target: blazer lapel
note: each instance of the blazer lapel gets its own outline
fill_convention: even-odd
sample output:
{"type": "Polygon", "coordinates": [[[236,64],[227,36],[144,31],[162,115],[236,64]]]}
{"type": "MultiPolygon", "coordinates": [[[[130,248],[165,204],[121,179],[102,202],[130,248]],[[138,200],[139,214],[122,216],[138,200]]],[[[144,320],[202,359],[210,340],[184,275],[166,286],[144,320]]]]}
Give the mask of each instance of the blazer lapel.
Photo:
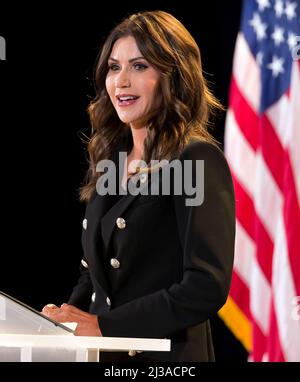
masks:
{"type": "Polygon", "coordinates": [[[103,241],[105,249],[105,252],[108,252],[109,246],[113,231],[117,227],[116,222],[117,218],[122,217],[122,215],[125,211],[139,195],[124,195],[103,217],[101,221],[101,228],[103,241]]]}

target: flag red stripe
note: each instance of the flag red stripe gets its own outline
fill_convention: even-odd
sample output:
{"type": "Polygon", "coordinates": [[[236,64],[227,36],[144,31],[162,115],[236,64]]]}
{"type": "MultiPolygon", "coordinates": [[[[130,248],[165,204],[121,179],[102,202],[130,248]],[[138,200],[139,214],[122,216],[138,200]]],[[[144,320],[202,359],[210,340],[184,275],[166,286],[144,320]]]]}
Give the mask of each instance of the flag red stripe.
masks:
{"type": "Polygon", "coordinates": [[[279,336],[276,314],[277,313],[275,313],[273,301],[272,302],[271,306],[270,319],[270,327],[269,331],[273,335],[269,336],[268,345],[268,357],[270,362],[285,362],[285,359],[282,350],[281,342],[279,336]]]}
{"type": "Polygon", "coordinates": [[[252,320],[252,316],[250,311],[249,296],[249,290],[245,283],[244,282],[239,276],[236,271],[234,271],[232,277],[232,282],[230,292],[231,297],[232,297],[238,306],[243,312],[250,322],[252,320]]]}
{"type": "Polygon", "coordinates": [[[259,327],[256,323],[257,322],[253,322],[253,350],[252,355],[254,363],[255,362],[261,362],[263,359],[264,353],[266,352],[266,348],[268,339],[263,333],[259,327]]]}
{"type": "Polygon", "coordinates": [[[233,170],[231,169],[232,178],[234,187],[236,204],[236,214],[238,219],[243,227],[251,238],[255,240],[254,220],[255,210],[252,199],[248,195],[244,188],[241,184],[238,179],[235,175],[233,170]]]}
{"type": "Polygon", "coordinates": [[[283,178],[284,171],[284,167],[285,151],[279,140],[275,131],[272,125],[266,115],[263,115],[260,120],[259,126],[260,130],[261,141],[261,145],[263,156],[273,177],[279,188],[283,193],[284,187],[284,176],[283,178]]]}
{"type": "Polygon", "coordinates": [[[272,271],[273,247],[273,243],[270,237],[256,213],[254,205],[252,200],[246,192],[232,171],[233,181],[236,199],[236,216],[240,223],[255,243],[257,247],[257,260],[265,276],[271,285],[272,271]]]}
{"type": "Polygon", "coordinates": [[[259,138],[258,120],[255,112],[250,106],[247,102],[245,98],[239,88],[237,82],[233,76],[231,81],[230,94],[230,107],[233,111],[237,122],[243,134],[249,143],[252,147],[255,152],[258,146],[259,138]]]}

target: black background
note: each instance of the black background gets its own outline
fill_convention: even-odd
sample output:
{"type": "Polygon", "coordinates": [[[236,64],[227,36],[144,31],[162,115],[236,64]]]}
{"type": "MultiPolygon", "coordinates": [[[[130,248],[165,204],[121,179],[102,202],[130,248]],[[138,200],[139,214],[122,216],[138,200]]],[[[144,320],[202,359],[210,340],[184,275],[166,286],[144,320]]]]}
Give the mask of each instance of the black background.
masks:
{"type": "MultiPolygon", "coordinates": [[[[6,61],[0,61],[0,72],[1,180],[1,212],[2,220],[0,282],[0,289],[38,309],[48,302],[59,304],[66,301],[78,276],[78,268],[82,253],[80,241],[82,219],[85,207],[78,202],[78,190],[86,170],[85,149],[80,139],[80,132],[89,133],[89,123],[86,110],[89,101],[94,94],[92,80],[94,63],[100,46],[109,31],[125,16],[135,11],[161,9],[171,13],[181,21],[193,35],[201,50],[204,71],[214,93],[226,107],[228,100],[228,94],[235,40],[239,27],[241,8],[241,0],[174,1],[170,0],[135,1],[125,0],[108,2],[82,2],[76,5],[72,3],[67,7],[50,2],[40,5],[14,5],[9,9],[2,3],[0,13],[0,35],[6,39],[6,61]]],[[[216,316],[212,321],[213,333],[217,360],[246,360],[246,353],[216,316]]],[[[222,144],[224,131],[224,116],[215,126],[214,135],[222,144]]]]}

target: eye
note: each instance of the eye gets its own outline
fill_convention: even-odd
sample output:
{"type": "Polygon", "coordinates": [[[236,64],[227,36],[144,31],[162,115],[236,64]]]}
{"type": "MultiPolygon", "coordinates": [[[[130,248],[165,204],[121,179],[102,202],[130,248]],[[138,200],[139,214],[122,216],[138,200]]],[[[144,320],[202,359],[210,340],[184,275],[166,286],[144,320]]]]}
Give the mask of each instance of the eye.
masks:
{"type": "Polygon", "coordinates": [[[117,71],[119,69],[119,65],[115,64],[111,64],[108,66],[109,70],[113,71],[117,71]]]}
{"type": "Polygon", "coordinates": [[[148,67],[147,65],[140,63],[135,63],[134,66],[134,68],[138,70],[138,71],[147,69],[148,67]]]}

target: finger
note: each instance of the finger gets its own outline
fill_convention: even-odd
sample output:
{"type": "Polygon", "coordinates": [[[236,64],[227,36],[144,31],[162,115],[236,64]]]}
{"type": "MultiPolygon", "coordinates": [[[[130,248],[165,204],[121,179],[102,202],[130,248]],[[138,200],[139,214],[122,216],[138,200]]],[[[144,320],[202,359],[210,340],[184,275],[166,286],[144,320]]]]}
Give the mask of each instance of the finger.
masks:
{"type": "Polygon", "coordinates": [[[45,306],[51,309],[54,309],[59,308],[54,304],[48,304],[45,306]]]}
{"type": "Polygon", "coordinates": [[[79,309],[72,305],[66,304],[65,303],[61,305],[61,309],[65,311],[68,311],[69,313],[74,315],[78,317],[85,317],[89,316],[89,313],[83,311],[79,309]]]}
{"type": "Polygon", "coordinates": [[[58,307],[54,304],[48,304],[44,306],[42,310],[42,313],[49,312],[49,311],[54,309],[58,309],[58,307]]]}
{"type": "Polygon", "coordinates": [[[45,316],[49,316],[51,313],[52,311],[53,313],[53,309],[46,307],[45,306],[42,310],[42,314],[47,315],[45,316]]]}
{"type": "Polygon", "coordinates": [[[57,309],[58,307],[54,304],[49,304],[45,305],[43,309],[45,308],[52,309],[57,309]]]}
{"type": "Polygon", "coordinates": [[[62,322],[69,322],[71,318],[65,313],[67,312],[63,312],[60,310],[57,311],[49,312],[48,317],[56,321],[61,323],[62,322]]]}
{"type": "Polygon", "coordinates": [[[75,312],[80,312],[81,310],[72,305],[65,303],[64,302],[61,306],[61,309],[70,311],[75,312]]]}
{"type": "Polygon", "coordinates": [[[45,306],[42,310],[42,314],[47,315],[45,316],[49,316],[53,313],[59,309],[58,307],[53,304],[49,304],[45,306]]]}

